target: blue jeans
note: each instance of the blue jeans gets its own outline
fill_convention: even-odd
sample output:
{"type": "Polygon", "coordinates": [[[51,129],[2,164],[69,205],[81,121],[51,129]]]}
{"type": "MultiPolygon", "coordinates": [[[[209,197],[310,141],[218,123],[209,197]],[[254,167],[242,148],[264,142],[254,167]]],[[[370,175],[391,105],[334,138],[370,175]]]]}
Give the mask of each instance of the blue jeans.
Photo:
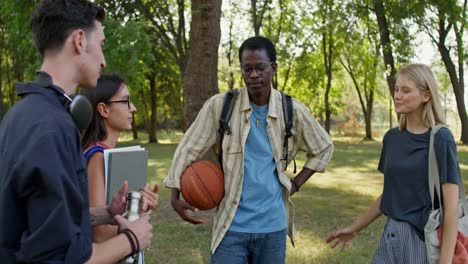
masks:
{"type": "Polygon", "coordinates": [[[262,263],[269,264],[282,264],[285,262],[286,246],[286,229],[280,231],[268,233],[243,233],[231,231],[228,230],[220,244],[211,256],[211,264],[258,264],[262,263]]]}

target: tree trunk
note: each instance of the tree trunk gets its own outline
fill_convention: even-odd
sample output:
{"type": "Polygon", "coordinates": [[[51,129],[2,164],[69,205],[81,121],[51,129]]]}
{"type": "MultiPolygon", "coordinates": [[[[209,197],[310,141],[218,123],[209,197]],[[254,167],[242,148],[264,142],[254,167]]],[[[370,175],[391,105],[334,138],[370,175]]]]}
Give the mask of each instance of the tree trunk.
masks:
{"type": "Polygon", "coordinates": [[[374,90],[372,86],[370,93],[369,98],[365,99],[367,100],[367,110],[365,113],[365,132],[366,130],[365,140],[371,140],[373,139],[372,134],[372,120],[373,106],[374,94],[374,90]]]}
{"type": "MultiPolygon", "coordinates": [[[[285,73],[283,78],[284,80],[282,85],[280,91],[284,91],[287,86],[288,82],[290,78],[291,71],[293,68],[293,63],[295,56],[295,54],[293,53],[288,61],[288,62],[285,73]]],[[[278,84],[277,78],[277,74],[275,74],[276,86],[276,90],[279,85],[278,84]]]]}
{"type": "MultiPolygon", "coordinates": [[[[444,8],[440,6],[437,6],[438,10],[438,39],[428,33],[433,41],[437,46],[443,62],[448,73],[456,99],[457,107],[461,123],[461,140],[464,144],[468,144],[468,116],[465,108],[464,93],[464,60],[465,56],[464,51],[463,33],[465,24],[465,21],[458,22],[461,24],[459,26],[456,21],[449,22],[447,18],[449,16],[444,8]],[[458,56],[458,72],[455,64],[450,54],[449,46],[446,42],[449,32],[453,27],[456,40],[456,52],[458,56]]],[[[466,11],[467,0],[464,0],[463,13],[466,11]]],[[[466,16],[464,13],[462,16],[464,20],[466,16]]]]}
{"type": "Polygon", "coordinates": [[[152,73],[149,75],[150,87],[150,108],[149,129],[149,142],[152,143],[157,143],[156,131],[157,125],[156,101],[156,84],[155,75],[156,74],[152,73]]]}
{"type": "Polygon", "coordinates": [[[327,133],[330,133],[331,125],[331,112],[329,98],[329,94],[331,89],[332,77],[333,77],[332,73],[332,69],[333,61],[332,63],[333,55],[332,57],[333,47],[333,38],[330,32],[324,32],[322,35],[322,39],[324,63],[327,79],[325,94],[324,100],[325,106],[325,129],[327,133]],[[327,38],[328,34],[330,34],[328,43],[327,38]]]}
{"type": "Polygon", "coordinates": [[[190,33],[190,40],[188,58],[186,69],[183,75],[183,87],[185,130],[192,124],[205,101],[213,95],[218,93],[218,78],[217,74],[218,58],[218,50],[221,32],[220,25],[221,8],[222,0],[192,0],[192,17],[190,33]]]}
{"type": "Polygon", "coordinates": [[[258,0],[251,0],[251,3],[252,21],[255,37],[260,35],[260,30],[263,24],[263,19],[266,11],[271,0],[264,0],[263,2],[263,6],[259,9],[257,6],[258,0]]]}
{"type": "Polygon", "coordinates": [[[176,37],[177,46],[179,57],[179,67],[182,75],[184,74],[186,65],[187,63],[187,49],[188,51],[187,43],[185,25],[185,1],[183,0],[178,0],[178,13],[179,21],[177,31],[177,39],[176,37]]]}
{"type": "MultiPolygon", "coordinates": [[[[352,66],[352,62],[347,58],[346,59],[347,65],[341,59],[340,61],[344,69],[348,72],[356,90],[359,100],[362,112],[365,119],[365,132],[366,134],[364,140],[372,140],[372,133],[371,122],[373,105],[374,91],[374,85],[369,90],[369,95],[367,95],[367,90],[368,74],[365,75],[364,80],[364,89],[362,89],[358,82],[352,66]],[[365,95],[365,103],[363,97],[363,92],[365,95]]],[[[375,63],[373,67],[376,67],[375,63]]]]}
{"type": "Polygon", "coordinates": [[[327,69],[327,83],[325,95],[325,128],[326,132],[330,134],[331,124],[331,112],[329,98],[329,94],[331,87],[332,75],[331,71],[328,71],[327,69]]]}
{"type": "Polygon", "coordinates": [[[13,69],[7,59],[5,62],[6,70],[6,75],[7,83],[6,85],[8,93],[8,105],[7,109],[13,105],[15,101],[15,95],[13,87],[13,81],[14,77],[12,77],[13,73],[13,69]]]}
{"type": "Polygon", "coordinates": [[[232,32],[233,26],[233,20],[231,19],[229,27],[229,38],[227,55],[229,70],[229,76],[228,84],[229,90],[235,89],[234,88],[234,82],[235,84],[234,74],[232,70],[233,68],[233,62],[234,42],[233,37],[234,37],[232,32]]]}
{"type": "MultiPolygon", "coordinates": [[[[150,129],[148,113],[149,115],[149,109],[145,94],[145,91],[142,89],[138,89],[138,94],[140,97],[140,101],[141,101],[143,106],[143,110],[138,111],[141,113],[142,113],[143,119],[144,119],[143,122],[145,129],[149,135],[151,134],[150,129]]],[[[149,77],[148,78],[149,80],[149,77]]]]}
{"type": "MultiPolygon", "coordinates": [[[[273,89],[278,90],[278,74],[274,74],[272,77],[272,85],[273,89]]],[[[282,89],[281,91],[283,91],[282,89]]]]}
{"type": "Polygon", "coordinates": [[[468,145],[468,118],[465,105],[464,76],[464,72],[465,60],[466,56],[464,48],[464,41],[463,34],[465,33],[466,23],[466,15],[467,5],[468,1],[464,0],[462,12],[462,20],[459,25],[455,25],[454,28],[456,39],[457,47],[459,80],[455,94],[457,102],[457,106],[460,118],[462,124],[461,135],[461,140],[464,145],[468,145]]]}
{"type": "Polygon", "coordinates": [[[133,113],[132,116],[133,117],[132,122],[132,130],[133,138],[134,140],[138,139],[138,131],[136,126],[135,117],[135,113],[133,113]]]}
{"type": "Polygon", "coordinates": [[[255,36],[259,36],[260,24],[258,20],[257,7],[256,3],[258,2],[255,0],[251,0],[251,4],[252,20],[254,32],[255,36]]]}
{"type": "MultiPolygon", "coordinates": [[[[465,108],[464,93],[464,80],[463,67],[459,71],[459,75],[458,77],[455,65],[450,56],[449,50],[445,45],[445,37],[444,40],[439,41],[438,45],[438,49],[450,78],[456,100],[458,113],[460,118],[461,124],[461,140],[465,145],[468,144],[468,118],[467,113],[465,108]]],[[[460,68],[460,64],[463,65],[463,62],[458,65],[460,68]]],[[[443,35],[442,32],[438,33],[443,35]]]]}
{"type": "Polygon", "coordinates": [[[1,19],[0,20],[0,123],[3,118],[4,114],[3,105],[3,80],[2,76],[3,68],[2,69],[3,63],[3,54],[5,49],[4,46],[4,30],[3,25],[1,19]]]}
{"type": "Polygon", "coordinates": [[[393,100],[391,99],[389,99],[389,129],[393,128],[393,118],[392,114],[393,112],[392,108],[393,104],[393,100]]]}
{"type": "Polygon", "coordinates": [[[396,71],[395,67],[391,42],[390,34],[387,21],[385,12],[385,8],[382,0],[373,0],[374,9],[373,9],[377,18],[378,25],[379,27],[380,39],[383,55],[384,63],[386,71],[386,77],[389,88],[390,93],[393,99],[394,93],[396,80],[395,75],[396,77],[396,71]]]}

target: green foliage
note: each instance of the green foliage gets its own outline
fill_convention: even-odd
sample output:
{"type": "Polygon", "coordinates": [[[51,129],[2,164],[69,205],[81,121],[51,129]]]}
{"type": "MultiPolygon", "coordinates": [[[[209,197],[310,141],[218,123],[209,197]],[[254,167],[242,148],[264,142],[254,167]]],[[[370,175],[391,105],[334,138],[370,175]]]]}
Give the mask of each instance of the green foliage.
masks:
{"type": "MultiPolygon", "coordinates": [[[[356,93],[355,100],[355,105],[359,105],[360,110],[357,116],[361,117],[361,121],[367,117],[372,121],[373,108],[376,95],[381,89],[378,89],[378,77],[383,76],[383,64],[380,55],[380,41],[378,36],[379,32],[377,23],[370,18],[370,13],[367,9],[363,10],[361,7],[354,5],[348,5],[348,12],[355,16],[355,19],[351,19],[343,46],[344,51],[340,58],[340,63],[349,75],[349,81],[354,88],[356,93]]],[[[349,126],[357,120],[355,114],[346,114],[344,117],[346,121],[344,127],[348,126],[348,130],[354,131],[360,126],[355,126],[355,129],[349,129],[349,126]]],[[[365,136],[370,139],[373,133],[370,133],[365,136]]],[[[348,101],[347,106],[354,104],[348,101]]],[[[366,123],[367,127],[371,123],[366,123]]]]}
{"type": "Polygon", "coordinates": [[[446,36],[445,43],[439,43],[448,47],[451,56],[460,60],[464,60],[467,56],[466,52],[468,50],[465,43],[461,43],[463,38],[464,30],[466,30],[467,20],[466,7],[459,1],[454,0],[442,1],[416,1],[409,11],[412,11],[416,14],[412,17],[412,21],[419,29],[419,31],[426,33],[435,45],[440,39],[440,23],[443,23],[442,27],[446,33],[444,34],[451,32],[448,38],[446,36]],[[460,34],[462,39],[456,40],[451,34],[460,34]]]}
{"type": "Polygon", "coordinates": [[[412,23],[411,22],[411,18],[413,14],[412,10],[404,8],[400,1],[388,1],[387,9],[389,13],[388,15],[391,33],[392,33],[393,41],[392,45],[394,53],[396,56],[396,62],[401,65],[409,63],[410,59],[414,56],[414,43],[416,34],[410,31],[412,23]]]}
{"type": "Polygon", "coordinates": [[[153,47],[151,39],[147,32],[146,25],[141,22],[131,20],[124,23],[118,20],[109,17],[104,23],[104,27],[106,38],[106,44],[104,48],[104,52],[106,57],[107,66],[106,71],[111,72],[119,72],[125,77],[129,84],[136,84],[138,81],[138,77],[147,74],[149,70],[148,66],[152,64],[155,59],[151,51],[153,47]]]}
{"type": "Polygon", "coordinates": [[[322,117],[324,112],[323,104],[325,81],[325,71],[321,60],[322,54],[319,52],[310,52],[304,51],[296,60],[297,67],[294,72],[292,79],[293,85],[284,91],[289,93],[309,107],[314,115],[322,117]]]}
{"type": "Polygon", "coordinates": [[[38,1],[3,0],[0,6],[0,17],[4,24],[5,35],[5,49],[12,61],[13,67],[20,76],[14,76],[17,77],[21,77],[28,79],[35,75],[35,71],[38,69],[40,62],[40,58],[38,53],[35,49],[32,40],[29,24],[29,18],[33,11],[35,5],[38,1]]]}
{"type": "Polygon", "coordinates": [[[154,66],[157,81],[158,107],[158,119],[162,128],[179,128],[182,123],[183,118],[182,103],[182,83],[181,76],[178,65],[174,64],[173,59],[161,46],[157,46],[155,50],[155,55],[159,60],[154,66]]]}
{"type": "MultiPolygon", "coordinates": [[[[223,5],[222,22],[222,36],[218,69],[220,91],[227,91],[229,82],[234,81],[234,87],[244,86],[238,62],[238,48],[243,40],[253,35],[252,2],[256,5],[258,15],[263,14],[259,32],[274,41],[277,51],[278,74],[274,78],[274,87],[290,94],[308,106],[317,119],[323,120],[325,116],[324,96],[327,79],[324,64],[323,35],[327,35],[326,42],[333,41],[332,66],[333,79],[330,94],[330,105],[332,113],[332,122],[342,122],[344,113],[356,115],[355,123],[363,122],[362,114],[354,111],[359,102],[350,79],[338,60],[347,57],[356,72],[357,81],[361,87],[375,88],[375,110],[379,112],[376,127],[388,121],[389,95],[384,82],[384,72],[381,56],[377,67],[372,67],[375,44],[380,38],[373,9],[373,0],[306,0],[302,1],[286,0],[225,0],[223,5]]],[[[138,109],[136,119],[138,127],[146,127],[152,112],[150,105],[150,79],[154,77],[156,92],[156,113],[158,125],[169,128],[178,127],[182,122],[182,80],[188,47],[188,27],[192,15],[189,1],[170,0],[166,1],[150,0],[96,0],[97,3],[105,7],[107,15],[105,23],[107,72],[118,72],[124,76],[132,93],[132,99],[138,109]]],[[[0,30],[5,39],[0,48],[2,77],[0,81],[4,105],[10,106],[14,101],[13,81],[31,80],[41,61],[32,44],[28,21],[33,8],[40,1],[3,0],[0,6],[0,16],[3,26],[0,30]]],[[[466,15],[459,1],[412,1],[384,0],[391,38],[391,44],[397,67],[410,61],[414,54],[416,30],[432,33],[437,38],[438,12],[442,11],[446,20],[454,25],[466,25],[466,15]]],[[[451,34],[447,40],[452,56],[462,55],[466,59],[466,44],[460,48],[451,34]]],[[[443,91],[444,101],[451,102],[452,95],[443,91]]],[[[203,4],[194,14],[206,11],[208,6],[203,4]]],[[[448,80],[441,74],[441,81],[448,80]]],[[[380,48],[378,56],[383,52],[380,48]]]]}
{"type": "Polygon", "coordinates": [[[233,89],[244,86],[241,74],[238,55],[238,50],[241,43],[247,36],[244,28],[239,26],[245,15],[245,10],[242,9],[241,4],[234,0],[229,0],[224,2],[223,6],[224,8],[221,15],[222,17],[221,25],[227,30],[222,32],[220,44],[218,67],[218,78],[219,82],[218,86],[221,92],[227,91],[230,86],[230,82],[232,82],[233,89]]]}
{"type": "Polygon", "coordinates": [[[17,98],[14,89],[14,82],[19,81],[24,81],[32,79],[35,75],[35,71],[39,68],[41,60],[33,45],[29,25],[29,17],[33,9],[35,1],[3,0],[0,6],[0,84],[1,95],[0,100],[0,120],[8,108],[16,102],[17,98]]]}
{"type": "Polygon", "coordinates": [[[140,123],[141,119],[145,120],[146,114],[142,103],[142,99],[139,95],[141,90],[145,90],[146,80],[144,77],[148,72],[150,68],[149,66],[155,61],[152,52],[151,54],[152,45],[150,37],[146,31],[146,25],[140,22],[131,20],[124,22],[108,16],[104,23],[104,27],[106,38],[106,44],[104,47],[104,52],[107,64],[105,71],[111,73],[118,73],[123,76],[132,95],[132,101],[139,110],[136,112],[136,124],[140,123]]]}
{"type": "Polygon", "coordinates": [[[157,122],[164,127],[171,127],[178,126],[182,117],[181,73],[180,69],[178,49],[172,42],[171,38],[175,38],[173,29],[176,17],[177,7],[176,1],[157,2],[157,4],[150,0],[142,1],[125,1],[101,0],[100,3],[106,8],[111,21],[107,22],[106,33],[110,39],[106,47],[106,58],[108,58],[108,71],[114,71],[121,72],[129,82],[130,89],[132,93],[132,99],[137,107],[137,127],[148,127],[151,114],[155,113],[157,122]],[[153,95],[156,99],[156,109],[151,109],[150,99],[153,95]],[[150,91],[150,79],[154,79],[155,91],[150,91]]]}

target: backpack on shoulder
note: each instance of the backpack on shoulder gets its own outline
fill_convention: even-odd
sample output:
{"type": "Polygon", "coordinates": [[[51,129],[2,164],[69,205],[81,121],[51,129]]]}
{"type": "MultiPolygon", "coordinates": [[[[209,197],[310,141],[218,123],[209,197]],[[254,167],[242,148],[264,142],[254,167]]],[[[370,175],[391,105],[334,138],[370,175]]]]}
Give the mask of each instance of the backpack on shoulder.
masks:
{"type": "MultiPolygon", "coordinates": [[[[220,143],[218,155],[218,160],[222,169],[222,143],[226,132],[228,136],[231,134],[231,130],[229,126],[229,123],[238,93],[238,89],[234,89],[227,92],[224,98],[221,114],[219,121],[219,127],[218,131],[220,138],[220,143]]],[[[283,159],[286,163],[285,169],[287,168],[288,154],[288,140],[292,135],[291,131],[293,127],[293,110],[292,97],[282,92],[281,91],[282,98],[283,114],[285,126],[285,135],[283,141],[283,146],[285,155],[283,159]]],[[[294,167],[294,173],[296,173],[296,163],[293,157],[294,167]]]]}

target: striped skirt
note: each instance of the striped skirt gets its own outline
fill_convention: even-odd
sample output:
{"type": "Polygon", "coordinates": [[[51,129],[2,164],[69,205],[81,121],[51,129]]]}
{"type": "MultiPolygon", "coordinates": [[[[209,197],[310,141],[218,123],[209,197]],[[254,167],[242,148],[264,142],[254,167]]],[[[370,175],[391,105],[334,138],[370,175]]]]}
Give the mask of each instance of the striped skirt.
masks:
{"type": "Polygon", "coordinates": [[[398,221],[388,218],[380,242],[372,260],[372,264],[427,264],[428,262],[426,252],[425,243],[418,236],[408,223],[398,221]]]}

